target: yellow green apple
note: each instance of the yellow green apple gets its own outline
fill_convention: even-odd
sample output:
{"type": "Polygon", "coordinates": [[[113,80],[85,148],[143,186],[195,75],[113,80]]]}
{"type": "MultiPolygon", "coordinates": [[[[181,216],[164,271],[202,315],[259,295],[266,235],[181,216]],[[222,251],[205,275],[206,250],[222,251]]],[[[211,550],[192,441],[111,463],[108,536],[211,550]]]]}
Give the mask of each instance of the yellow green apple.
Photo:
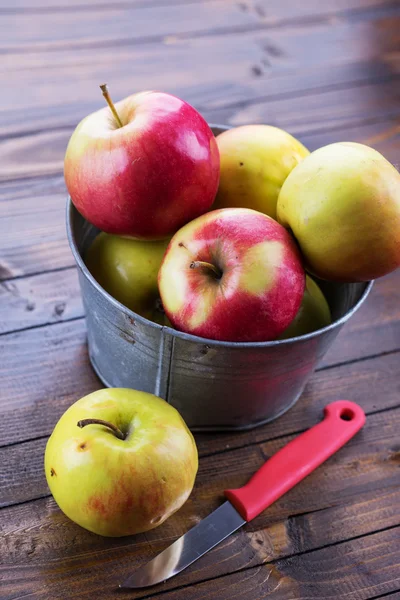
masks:
{"type": "Polygon", "coordinates": [[[296,337],[307,334],[322,328],[330,324],[332,320],[329,305],[322,291],[315,281],[308,275],[306,275],[306,286],[301,305],[299,310],[293,321],[284,332],[280,335],[278,339],[286,339],[296,337]]]}
{"type": "Polygon", "coordinates": [[[162,307],[157,284],[158,271],[169,240],[155,241],[141,241],[108,234],[102,232],[97,236],[87,252],[85,258],[86,265],[93,276],[102,287],[113,297],[130,309],[148,319],[164,325],[169,324],[162,307]]]}
{"type": "Polygon", "coordinates": [[[347,282],[367,281],[385,275],[400,266],[400,173],[379,152],[363,144],[348,142],[330,144],[319,149],[306,158],[293,170],[284,183],[278,199],[277,214],[279,222],[291,229],[301,248],[308,271],[322,279],[347,282]]]}
{"type": "Polygon", "coordinates": [[[269,125],[245,125],[228,130],[217,136],[217,142],[220,155],[220,181],[217,195],[212,209],[231,207],[242,207],[254,209],[276,219],[276,205],[279,192],[283,183],[293,168],[308,155],[309,151],[296,139],[284,130],[269,125]]]}
{"type": "Polygon", "coordinates": [[[112,388],[97,391],[78,400],[62,415],[48,441],[45,452],[45,474],[51,492],[60,509],[73,521],[92,532],[106,536],[124,536],[146,531],[158,526],[182,506],[191,493],[198,467],[198,455],[193,437],[179,413],[165,401],[148,393],[122,388],[112,388]]]}

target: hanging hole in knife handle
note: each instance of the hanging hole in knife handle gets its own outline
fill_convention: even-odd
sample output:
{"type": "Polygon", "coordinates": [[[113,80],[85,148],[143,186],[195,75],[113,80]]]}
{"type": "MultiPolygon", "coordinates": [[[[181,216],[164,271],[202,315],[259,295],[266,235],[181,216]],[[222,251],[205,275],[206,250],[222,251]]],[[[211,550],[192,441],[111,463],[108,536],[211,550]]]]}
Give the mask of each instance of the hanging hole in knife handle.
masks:
{"type": "Polygon", "coordinates": [[[345,421],[350,421],[354,419],[355,415],[353,411],[350,409],[346,408],[341,411],[340,418],[345,421]]]}
{"type": "Polygon", "coordinates": [[[345,427],[343,431],[347,431],[350,426],[355,427],[358,425],[363,426],[365,422],[365,414],[362,408],[357,404],[348,400],[338,400],[327,405],[324,409],[324,416],[337,422],[338,426],[345,427]]]}

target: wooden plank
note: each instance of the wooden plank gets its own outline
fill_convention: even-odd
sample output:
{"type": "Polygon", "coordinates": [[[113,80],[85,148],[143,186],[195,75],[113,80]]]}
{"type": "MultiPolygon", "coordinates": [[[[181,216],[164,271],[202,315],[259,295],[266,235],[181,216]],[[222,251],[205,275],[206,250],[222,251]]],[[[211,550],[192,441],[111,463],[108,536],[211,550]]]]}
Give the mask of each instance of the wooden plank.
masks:
{"type": "MultiPolygon", "coordinates": [[[[218,123],[228,123],[234,125],[249,123],[268,123],[288,130],[296,136],[304,136],[332,129],[350,127],[356,123],[360,124],[398,118],[399,111],[397,96],[400,90],[400,78],[395,77],[389,82],[378,85],[367,84],[349,89],[335,90],[310,96],[286,98],[257,104],[250,104],[243,107],[229,107],[207,110],[202,113],[209,122],[218,123]]],[[[43,176],[62,172],[65,149],[73,128],[68,128],[0,140],[0,181],[32,176],[43,176]]]]}
{"type": "MultiPolygon", "coordinates": [[[[2,510],[3,538],[5,542],[0,551],[3,579],[3,592],[36,589],[40,594],[40,598],[47,598],[46,593],[54,593],[54,589],[69,587],[65,579],[74,575],[82,589],[87,587],[96,570],[99,575],[97,584],[107,593],[111,594],[116,585],[141,564],[149,560],[175,539],[177,534],[173,533],[172,521],[177,520],[184,509],[170,519],[161,527],[146,535],[140,535],[133,538],[106,539],[93,535],[68,521],[57,508],[51,498],[2,510]],[[37,581],[28,575],[35,572],[37,565],[45,562],[51,565],[51,577],[52,589],[42,581],[39,590],[37,581]],[[79,559],[81,565],[77,574],[76,567],[79,559]],[[96,564],[103,568],[102,572],[96,568],[96,564]]],[[[347,536],[354,537],[370,533],[373,526],[383,528],[396,525],[396,504],[399,499],[399,491],[384,490],[376,497],[366,494],[362,500],[353,499],[350,503],[332,507],[303,516],[291,516],[286,520],[269,524],[254,533],[247,526],[231,537],[179,575],[179,579],[174,579],[154,589],[160,591],[208,579],[216,574],[224,575],[236,569],[253,566],[323,546],[343,541],[347,536]]]]}
{"type": "MultiPolygon", "coordinates": [[[[336,546],[318,550],[302,556],[280,561],[272,565],[256,567],[214,580],[212,584],[205,582],[187,589],[183,588],[163,594],[163,600],[208,600],[228,600],[239,597],[243,600],[263,600],[268,597],[272,600],[308,600],[312,598],[330,599],[343,598],[347,600],[368,600],[380,594],[384,595],[389,592],[398,590],[399,574],[400,548],[398,542],[400,531],[396,528],[347,542],[336,546]]],[[[139,598],[139,594],[132,596],[139,598]]]]}
{"type": "MultiPolygon", "coordinates": [[[[80,11],[97,9],[106,10],[110,8],[110,4],[104,2],[104,0],[72,0],[68,3],[63,0],[18,0],[11,2],[5,0],[0,8],[0,12],[17,13],[22,12],[26,13],[35,12],[50,12],[76,10],[80,11]]],[[[119,0],[111,5],[118,4],[118,6],[127,8],[149,6],[162,6],[177,5],[187,3],[206,2],[211,0],[119,0]]],[[[372,7],[376,5],[376,0],[372,3],[372,7]]]]}
{"type": "Polygon", "coordinates": [[[29,186],[26,185],[25,196],[0,202],[0,225],[2,233],[0,240],[0,279],[5,279],[28,273],[32,273],[74,265],[74,261],[67,242],[65,224],[66,190],[58,194],[41,196],[33,194],[29,186]]]}
{"type": "Polygon", "coordinates": [[[181,96],[201,109],[248,101],[261,96],[264,100],[286,94],[297,94],[316,89],[356,83],[389,76],[399,72],[400,66],[396,52],[399,42],[400,16],[379,20],[365,20],[355,23],[339,22],[333,26],[325,23],[315,27],[292,28],[276,31],[216,36],[204,39],[149,44],[131,48],[120,46],[113,49],[81,50],[3,55],[0,68],[4,78],[13,84],[5,87],[1,98],[5,109],[0,112],[0,135],[6,136],[46,129],[74,126],[81,118],[103,106],[98,89],[99,82],[107,80],[116,99],[142,89],[161,89],[181,96]],[[26,118],[19,118],[22,110],[26,118]]]}
{"type": "Polygon", "coordinates": [[[74,11],[47,13],[18,14],[18,18],[12,14],[3,13],[0,25],[0,37],[1,41],[0,52],[15,50],[51,49],[76,47],[101,46],[117,43],[157,39],[167,36],[203,34],[216,29],[222,31],[232,28],[254,27],[261,24],[259,18],[253,11],[241,11],[235,2],[215,1],[165,6],[112,7],[107,10],[94,8],[86,11],[79,11],[79,19],[74,11]]]}
{"type": "MultiPolygon", "coordinates": [[[[67,243],[65,231],[65,211],[66,193],[62,175],[48,178],[25,180],[0,184],[0,226],[2,233],[0,240],[0,280],[74,265],[73,258],[67,243]]],[[[399,159],[400,126],[397,119],[393,118],[378,123],[333,130],[323,133],[299,135],[300,139],[312,150],[323,145],[345,139],[371,144],[395,164],[399,159]]]]}
{"type": "Polygon", "coordinates": [[[0,26],[1,52],[41,49],[68,49],[75,47],[100,46],[148,41],[169,36],[177,37],[181,36],[188,37],[233,31],[238,31],[269,28],[300,22],[315,22],[342,14],[349,19],[354,19],[368,10],[381,15],[395,7],[392,0],[370,0],[366,2],[359,0],[343,0],[333,8],[329,5],[320,5],[317,0],[295,8],[290,0],[285,2],[261,0],[256,3],[251,1],[237,2],[233,0],[210,0],[206,2],[150,5],[145,3],[134,6],[125,3],[109,5],[105,11],[103,6],[87,6],[88,10],[79,10],[79,19],[75,19],[75,11],[21,11],[18,15],[18,25],[15,15],[4,9],[0,26]]]}
{"type": "Polygon", "coordinates": [[[395,77],[389,82],[377,85],[361,85],[354,88],[335,90],[313,95],[296,98],[284,98],[275,101],[250,104],[240,107],[225,107],[207,112],[207,119],[211,122],[226,122],[232,125],[239,125],[257,123],[266,123],[290,130],[298,136],[338,127],[343,128],[352,125],[358,121],[362,123],[366,121],[398,116],[395,99],[400,89],[400,80],[395,77]]]}
{"type": "Polygon", "coordinates": [[[76,268],[72,268],[17,280],[0,282],[0,301],[2,308],[0,315],[0,334],[62,321],[66,321],[80,317],[84,315],[76,268]]]}
{"type": "Polygon", "coordinates": [[[357,357],[377,355],[384,352],[390,352],[400,348],[400,312],[398,308],[400,304],[400,268],[397,271],[376,281],[370,295],[358,312],[352,317],[338,336],[331,348],[322,361],[320,367],[324,367],[353,360],[357,357]]]}
{"type": "MultiPolygon", "coordinates": [[[[399,456],[396,432],[399,425],[400,410],[390,412],[390,421],[382,414],[369,417],[365,429],[333,458],[242,530],[180,576],[180,586],[223,575],[238,569],[297,554],[340,541],[397,525],[400,475],[398,468],[399,456]]],[[[43,562],[50,563],[50,575],[61,583],[73,572],[79,560],[79,574],[75,574],[78,588],[85,588],[96,571],[103,574],[96,584],[106,590],[138,565],[147,561],[170,542],[220,504],[223,487],[242,484],[263,461],[263,456],[272,454],[293,438],[289,437],[262,445],[262,455],[255,446],[224,454],[222,470],[220,456],[202,458],[195,490],[189,500],[180,511],[159,528],[134,538],[109,540],[90,534],[70,522],[57,508],[52,499],[43,499],[33,503],[3,509],[4,556],[0,554],[7,582],[7,565],[14,564],[9,577],[16,579],[43,562]]],[[[2,498],[11,493],[12,469],[27,453],[34,457],[24,479],[25,495],[46,492],[43,473],[42,442],[37,441],[3,450],[2,462],[4,489],[2,498]]],[[[163,591],[174,588],[176,579],[160,587],[163,591]]],[[[95,597],[102,593],[95,585],[95,597]]]]}
{"type": "MultiPolygon", "coordinates": [[[[393,3],[389,0],[336,0],[334,4],[321,3],[317,0],[309,0],[301,5],[288,0],[281,1],[277,0],[258,0],[257,4],[248,0],[244,0],[240,5],[240,11],[254,10],[261,18],[270,16],[262,13],[268,9],[272,18],[276,19],[279,15],[283,18],[289,15],[294,18],[309,15],[325,16],[342,12],[354,11],[389,6],[393,3]]],[[[46,12],[62,10],[67,11],[72,9],[89,10],[96,8],[106,9],[111,7],[102,0],[69,0],[26,0],[4,0],[1,7],[1,12],[33,11],[46,10],[46,12]]],[[[123,7],[177,5],[181,3],[192,4],[208,0],[118,0],[118,6],[123,7]]],[[[234,0],[226,0],[226,3],[234,3],[234,0]]]]}

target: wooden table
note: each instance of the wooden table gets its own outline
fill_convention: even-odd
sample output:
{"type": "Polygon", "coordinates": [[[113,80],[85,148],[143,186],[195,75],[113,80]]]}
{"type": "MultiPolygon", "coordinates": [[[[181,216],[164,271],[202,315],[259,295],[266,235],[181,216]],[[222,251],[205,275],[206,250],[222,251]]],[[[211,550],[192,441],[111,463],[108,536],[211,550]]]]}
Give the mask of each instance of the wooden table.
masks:
{"type": "Polygon", "coordinates": [[[141,89],[156,88],[178,94],[199,108],[209,121],[234,124],[265,122],[286,128],[312,149],[337,140],[365,141],[398,165],[400,146],[400,5],[391,0],[253,0],[120,0],[116,3],[99,0],[2,0],[0,8],[1,97],[0,120],[0,455],[1,599],[117,599],[117,584],[221,503],[224,488],[242,485],[264,460],[296,435],[320,420],[324,404],[343,397],[358,401],[368,414],[366,428],[331,460],[255,520],[179,576],[160,586],[124,596],[170,600],[219,600],[400,599],[400,271],[377,281],[367,303],[345,328],[308,385],[299,403],[276,422],[243,434],[197,435],[201,464],[194,492],[183,508],[159,528],[134,538],[104,539],[83,530],[64,517],[49,494],[42,466],[46,441],[60,415],[73,401],[101,386],[88,362],[83,311],[73,259],[66,242],[64,218],[66,195],[61,168],[66,144],[79,119],[104,105],[97,84],[107,81],[116,100],[141,89]]]}

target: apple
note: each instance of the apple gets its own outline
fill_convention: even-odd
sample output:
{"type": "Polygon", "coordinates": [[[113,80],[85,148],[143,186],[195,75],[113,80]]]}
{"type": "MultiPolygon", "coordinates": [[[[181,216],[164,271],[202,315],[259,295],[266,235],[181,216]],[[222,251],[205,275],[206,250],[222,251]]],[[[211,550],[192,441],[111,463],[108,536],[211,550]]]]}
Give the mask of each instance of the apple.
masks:
{"type": "Polygon", "coordinates": [[[45,474],[51,492],[60,509],[73,521],[92,532],[106,536],[125,536],[147,531],[159,525],[180,508],[188,498],[193,487],[198,466],[198,458],[195,440],[177,410],[160,398],[147,393],[129,389],[113,388],[96,391],[78,400],[62,415],[48,441],[45,452],[45,474]]]}
{"type": "Polygon", "coordinates": [[[276,205],[279,192],[283,183],[293,168],[310,153],[300,142],[284,130],[269,125],[246,125],[227,130],[216,137],[220,155],[220,181],[217,196],[212,208],[243,207],[254,209],[276,218],[276,205]]]}
{"type": "Polygon", "coordinates": [[[360,282],[378,278],[396,269],[400,264],[400,174],[379,152],[363,144],[348,142],[330,144],[319,149],[306,158],[293,170],[284,183],[278,199],[277,212],[279,222],[291,229],[300,246],[305,259],[307,270],[321,279],[346,282],[360,282]]]}
{"type": "Polygon", "coordinates": [[[178,330],[215,340],[252,342],[270,340],[282,333],[294,318],[301,304],[305,283],[305,274],[296,244],[288,232],[272,218],[253,210],[244,208],[231,208],[213,211],[199,217],[179,230],[172,239],[166,251],[158,276],[159,289],[164,308],[169,319],[178,330]]]}
{"type": "Polygon", "coordinates": [[[91,273],[98,283],[114,298],[133,311],[148,319],[164,325],[169,324],[162,306],[159,294],[157,281],[158,271],[169,240],[155,241],[145,241],[130,239],[101,232],[94,240],[85,255],[85,263],[91,273]]]}
{"type": "Polygon", "coordinates": [[[147,91],[132,95],[113,105],[105,86],[101,86],[110,108],[106,107],[88,116],[80,122],[71,137],[65,155],[64,170],[65,182],[74,205],[87,220],[101,230],[109,233],[143,239],[162,239],[170,236],[184,224],[207,211],[214,201],[219,179],[219,155],[214,135],[203,117],[190,105],[177,97],[157,91],[147,91]]]}
{"type": "Polygon", "coordinates": [[[279,339],[285,339],[292,338],[307,334],[322,328],[330,324],[332,320],[329,305],[322,291],[315,281],[308,275],[306,275],[306,285],[301,305],[299,310],[294,319],[285,331],[279,337],[279,339]]]}

